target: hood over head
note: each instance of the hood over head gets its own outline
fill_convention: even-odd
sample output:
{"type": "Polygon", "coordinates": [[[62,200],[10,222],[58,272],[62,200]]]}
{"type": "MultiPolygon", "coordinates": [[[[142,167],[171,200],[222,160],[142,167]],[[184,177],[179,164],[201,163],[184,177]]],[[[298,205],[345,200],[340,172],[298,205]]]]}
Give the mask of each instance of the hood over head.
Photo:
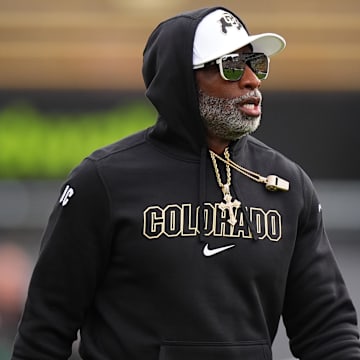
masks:
{"type": "MultiPolygon", "coordinates": [[[[165,146],[173,151],[180,151],[182,155],[199,156],[206,145],[205,128],[199,112],[198,94],[193,67],[197,64],[193,62],[194,58],[198,64],[203,58],[202,53],[207,58],[211,52],[210,58],[215,53],[222,52],[219,43],[215,43],[213,49],[208,39],[201,47],[203,36],[195,36],[198,26],[207,15],[218,12],[225,13],[239,24],[242,30],[240,40],[243,47],[244,37],[254,46],[256,40],[256,47],[257,51],[261,50],[261,42],[265,41],[268,46],[267,40],[272,41],[272,49],[267,52],[272,54],[280,51],[286,45],[282,38],[275,34],[264,34],[249,36],[245,26],[239,18],[232,12],[222,7],[214,7],[200,9],[183,13],[162,22],[156,27],[150,36],[144,50],[143,57],[143,76],[146,87],[146,95],[158,111],[158,120],[150,132],[150,138],[154,140],[161,140],[161,146],[165,146]],[[196,37],[197,43],[193,44],[196,37]]],[[[239,42],[235,42],[232,51],[237,50],[239,42]]],[[[205,30],[211,28],[211,24],[206,24],[205,30]]],[[[226,50],[230,50],[228,41],[226,50]]],[[[215,24],[217,29],[219,24],[215,24]]]]}
{"type": "Polygon", "coordinates": [[[150,36],[144,50],[143,67],[143,76],[146,87],[146,95],[158,111],[158,120],[150,135],[153,139],[161,139],[162,144],[177,148],[190,154],[198,154],[205,143],[205,133],[198,107],[198,97],[193,68],[193,45],[194,37],[197,26],[204,16],[211,12],[211,9],[202,9],[184,13],[164,21],[157,26],[150,36]]]}

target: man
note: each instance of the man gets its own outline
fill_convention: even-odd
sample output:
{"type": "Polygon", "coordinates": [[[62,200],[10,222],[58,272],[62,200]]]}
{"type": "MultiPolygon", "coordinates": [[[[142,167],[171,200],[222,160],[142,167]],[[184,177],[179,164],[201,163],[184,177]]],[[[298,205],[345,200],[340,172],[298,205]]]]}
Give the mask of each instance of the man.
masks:
{"type": "Polygon", "coordinates": [[[250,36],[239,18],[226,9],[218,7],[189,12],[164,21],[152,33],[145,48],[143,71],[148,96],[160,114],[155,126],[95,152],[70,174],[62,189],[44,235],[40,255],[32,277],[27,302],[14,347],[13,360],[67,359],[79,328],[81,334],[80,353],[83,359],[239,360],[271,359],[271,345],[277,331],[280,316],[283,315],[293,355],[304,360],[351,360],[360,358],[360,350],[355,311],[335,261],[323,228],[321,209],[311,181],[297,165],[249,135],[260,123],[262,98],[259,88],[269,71],[268,58],[284,49],[285,41],[281,36],[270,33],[250,36]]]}

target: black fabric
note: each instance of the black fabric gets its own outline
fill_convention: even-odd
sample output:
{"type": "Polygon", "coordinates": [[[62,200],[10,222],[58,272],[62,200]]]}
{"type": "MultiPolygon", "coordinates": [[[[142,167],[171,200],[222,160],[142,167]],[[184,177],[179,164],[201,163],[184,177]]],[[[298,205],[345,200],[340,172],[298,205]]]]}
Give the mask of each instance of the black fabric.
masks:
{"type": "Polygon", "coordinates": [[[159,360],[219,360],[217,359],[226,360],[232,360],[236,359],[247,360],[271,360],[271,352],[268,344],[259,342],[230,343],[212,343],[208,344],[204,343],[192,343],[168,342],[161,345],[159,360]]]}

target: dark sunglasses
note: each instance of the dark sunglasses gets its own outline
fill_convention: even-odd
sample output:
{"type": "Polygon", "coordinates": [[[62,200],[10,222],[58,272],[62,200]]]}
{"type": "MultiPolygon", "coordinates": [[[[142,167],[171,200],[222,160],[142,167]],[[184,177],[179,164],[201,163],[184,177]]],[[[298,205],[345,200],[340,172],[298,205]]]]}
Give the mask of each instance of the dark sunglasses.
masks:
{"type": "Polygon", "coordinates": [[[220,74],[223,79],[229,81],[236,81],[240,80],[243,75],[245,71],[246,65],[252,70],[259,80],[264,80],[268,77],[270,59],[263,53],[234,53],[232,54],[225,55],[209,63],[205,64],[205,67],[217,64],[219,67],[220,74]]]}

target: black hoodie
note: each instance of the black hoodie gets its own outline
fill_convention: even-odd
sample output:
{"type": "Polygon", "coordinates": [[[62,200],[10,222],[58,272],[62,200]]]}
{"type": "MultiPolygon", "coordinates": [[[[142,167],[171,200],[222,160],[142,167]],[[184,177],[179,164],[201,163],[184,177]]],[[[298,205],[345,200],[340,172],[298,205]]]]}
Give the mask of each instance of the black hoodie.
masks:
{"type": "MultiPolygon", "coordinates": [[[[85,360],[239,360],[272,359],[271,345],[277,331],[280,316],[283,315],[293,354],[302,360],[360,360],[360,352],[355,312],[324,232],[321,209],[311,181],[297,165],[251,136],[246,136],[230,145],[231,160],[264,176],[275,174],[289,181],[291,190],[284,192],[269,192],[264,186],[233,170],[231,193],[242,205],[235,211],[236,223],[233,227],[227,221],[229,213],[218,208],[223,199],[206,146],[203,124],[200,118],[192,61],[193,38],[198,22],[214,8],[189,12],[163,22],[154,30],[145,48],[143,72],[148,96],[158,111],[159,116],[155,126],[95,152],[87,158],[72,172],[62,188],[44,235],[38,261],[35,267],[23,316],[15,343],[12,360],[67,360],[79,328],[81,336],[80,353],[85,360]]],[[[224,165],[217,163],[224,179],[224,165]]]]}

